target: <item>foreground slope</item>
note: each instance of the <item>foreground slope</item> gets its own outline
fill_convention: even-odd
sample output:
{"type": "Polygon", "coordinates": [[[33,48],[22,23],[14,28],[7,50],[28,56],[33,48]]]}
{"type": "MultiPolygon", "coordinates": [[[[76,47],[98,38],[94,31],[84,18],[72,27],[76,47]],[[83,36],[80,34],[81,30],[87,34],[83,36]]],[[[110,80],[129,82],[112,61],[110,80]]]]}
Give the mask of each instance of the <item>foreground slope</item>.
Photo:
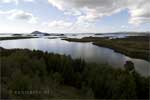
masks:
{"type": "Polygon", "coordinates": [[[89,63],[85,63],[82,59],[73,59],[69,56],[61,55],[50,53],[39,51],[32,51],[25,49],[9,49],[11,50],[0,48],[1,56],[0,54],[1,61],[0,59],[1,69],[1,83],[2,87],[1,92],[1,99],[13,99],[20,98],[20,99],[24,98],[28,99],[47,98],[45,99],[52,98],[70,99],[73,98],[85,98],[116,99],[149,99],[149,82],[150,78],[148,77],[146,78],[141,76],[135,72],[133,63],[129,61],[125,64],[125,70],[118,69],[114,69],[107,65],[102,64],[98,65],[89,63]]]}

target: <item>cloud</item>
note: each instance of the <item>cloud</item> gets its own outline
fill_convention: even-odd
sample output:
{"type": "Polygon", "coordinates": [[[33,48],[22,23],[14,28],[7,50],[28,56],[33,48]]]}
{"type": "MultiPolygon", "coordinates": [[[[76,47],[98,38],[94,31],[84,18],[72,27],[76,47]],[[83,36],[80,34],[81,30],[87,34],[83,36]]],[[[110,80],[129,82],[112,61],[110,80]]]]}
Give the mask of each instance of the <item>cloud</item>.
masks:
{"type": "Polygon", "coordinates": [[[0,10],[0,14],[3,15],[7,15],[12,13],[16,11],[16,9],[14,9],[6,11],[0,10]]]}
{"type": "Polygon", "coordinates": [[[121,28],[123,29],[127,29],[129,27],[125,25],[122,25],[121,28]]]}
{"type": "Polygon", "coordinates": [[[3,3],[12,3],[19,4],[19,2],[33,2],[35,0],[0,0],[0,4],[3,3]]]}
{"type": "Polygon", "coordinates": [[[107,16],[117,12],[121,11],[122,8],[123,10],[123,5],[121,0],[114,0],[116,1],[112,0],[48,0],[50,4],[51,4],[56,7],[60,10],[64,11],[65,12],[69,12],[69,11],[74,15],[75,15],[74,13],[78,11],[78,14],[80,11],[80,14],[77,15],[80,15],[78,19],[79,20],[89,21],[90,22],[95,21],[103,17],[103,16],[107,16]]]}
{"type": "Polygon", "coordinates": [[[139,2],[134,4],[133,2],[132,5],[133,6],[129,7],[129,11],[131,18],[130,16],[129,23],[137,25],[144,23],[150,23],[150,9],[149,11],[150,7],[150,1],[148,0],[138,0],[135,2],[139,2]]]}
{"type": "Polygon", "coordinates": [[[18,4],[18,0],[0,0],[0,4],[3,3],[13,3],[18,4]]]}
{"type": "Polygon", "coordinates": [[[150,10],[149,12],[150,6],[150,0],[48,0],[49,3],[65,13],[73,16],[77,16],[77,20],[80,21],[91,22],[95,22],[105,16],[111,16],[113,14],[117,13],[126,9],[128,9],[129,15],[130,13],[129,23],[132,24],[136,24],[134,25],[145,23],[150,23],[150,10]]]}
{"type": "Polygon", "coordinates": [[[82,13],[79,11],[75,9],[73,9],[69,11],[65,11],[64,13],[65,15],[69,15],[80,16],[82,13]]]}
{"type": "Polygon", "coordinates": [[[33,24],[37,23],[38,18],[33,15],[32,13],[26,12],[22,10],[14,9],[7,11],[0,11],[0,14],[3,15],[8,16],[8,19],[11,20],[16,20],[19,21],[17,20],[23,21],[27,21],[29,23],[33,24]]]}
{"type": "Polygon", "coordinates": [[[71,26],[72,24],[73,23],[61,20],[54,20],[56,21],[52,21],[48,23],[48,27],[53,28],[67,28],[71,26]]]}

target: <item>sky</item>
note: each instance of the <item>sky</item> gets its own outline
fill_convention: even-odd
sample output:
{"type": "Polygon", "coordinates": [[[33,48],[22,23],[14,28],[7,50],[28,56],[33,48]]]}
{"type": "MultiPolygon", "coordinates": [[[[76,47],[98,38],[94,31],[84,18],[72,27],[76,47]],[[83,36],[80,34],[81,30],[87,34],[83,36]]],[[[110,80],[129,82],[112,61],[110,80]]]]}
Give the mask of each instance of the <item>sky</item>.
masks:
{"type": "Polygon", "coordinates": [[[0,33],[29,33],[36,30],[44,32],[55,33],[105,33],[109,32],[132,31],[150,31],[150,0],[0,0],[0,33]]]}

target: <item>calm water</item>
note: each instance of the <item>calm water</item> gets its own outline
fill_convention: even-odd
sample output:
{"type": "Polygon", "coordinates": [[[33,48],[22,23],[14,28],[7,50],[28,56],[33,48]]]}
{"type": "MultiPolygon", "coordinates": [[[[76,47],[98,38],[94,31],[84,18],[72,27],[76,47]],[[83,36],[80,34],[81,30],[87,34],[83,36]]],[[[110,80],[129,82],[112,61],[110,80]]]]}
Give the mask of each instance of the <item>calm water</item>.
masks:
{"type": "Polygon", "coordinates": [[[44,38],[40,37],[42,38],[26,39],[14,40],[10,40],[0,41],[0,46],[8,49],[13,48],[24,48],[40,50],[45,51],[62,54],[69,55],[71,55],[72,58],[81,58],[88,62],[102,63],[106,63],[113,66],[115,68],[119,68],[117,67],[123,68],[125,61],[130,60],[133,62],[134,62],[135,68],[139,73],[145,76],[148,76],[150,72],[150,68],[149,68],[150,63],[147,61],[138,59],[134,59],[126,56],[122,54],[118,53],[115,52],[111,49],[100,47],[93,45],[90,43],[83,43],[69,42],[59,39],[61,38],[53,39],[49,39],[42,37],[44,38]]]}

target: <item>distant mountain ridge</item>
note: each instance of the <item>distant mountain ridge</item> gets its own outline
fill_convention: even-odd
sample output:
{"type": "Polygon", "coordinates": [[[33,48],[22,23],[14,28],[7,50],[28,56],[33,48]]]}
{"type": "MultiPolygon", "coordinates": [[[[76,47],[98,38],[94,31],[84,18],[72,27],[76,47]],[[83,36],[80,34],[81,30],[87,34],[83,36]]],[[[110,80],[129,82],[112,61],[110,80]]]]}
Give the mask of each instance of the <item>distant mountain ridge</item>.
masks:
{"type": "Polygon", "coordinates": [[[64,34],[55,33],[55,34],[46,33],[46,32],[35,31],[30,34],[37,36],[37,35],[50,36],[48,35],[55,36],[64,36],[64,34]]]}
{"type": "Polygon", "coordinates": [[[35,31],[30,34],[37,35],[50,35],[50,34],[38,31],[35,31]]]}

